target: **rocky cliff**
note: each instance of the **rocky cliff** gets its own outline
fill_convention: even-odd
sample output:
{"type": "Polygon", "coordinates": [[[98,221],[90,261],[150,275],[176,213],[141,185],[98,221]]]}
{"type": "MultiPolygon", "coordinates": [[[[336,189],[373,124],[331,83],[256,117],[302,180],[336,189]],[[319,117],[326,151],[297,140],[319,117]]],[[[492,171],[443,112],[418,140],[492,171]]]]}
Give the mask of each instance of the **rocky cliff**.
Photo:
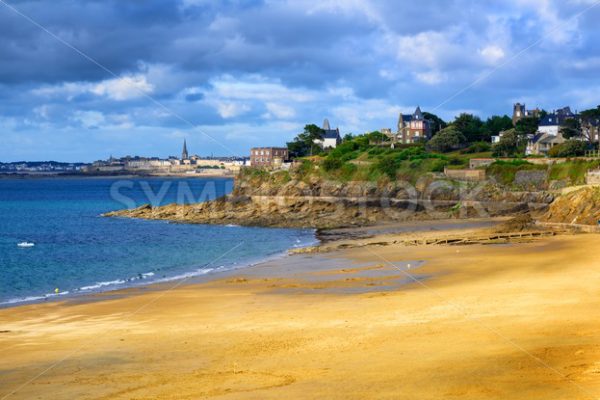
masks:
{"type": "Polygon", "coordinates": [[[214,201],[184,206],[173,204],[160,207],[143,206],[135,209],[118,211],[105,214],[107,216],[158,219],[189,223],[230,224],[264,226],[328,228],[371,224],[380,222],[409,220],[510,215],[521,212],[545,210],[554,197],[546,192],[511,192],[493,184],[470,184],[427,178],[414,185],[396,182],[347,182],[329,181],[313,177],[306,179],[296,179],[288,173],[269,173],[264,172],[241,175],[237,178],[231,195],[214,201]]]}
{"type": "Polygon", "coordinates": [[[597,225],[600,220],[600,187],[585,187],[559,196],[550,206],[548,210],[540,220],[547,222],[588,225],[597,225]]]}

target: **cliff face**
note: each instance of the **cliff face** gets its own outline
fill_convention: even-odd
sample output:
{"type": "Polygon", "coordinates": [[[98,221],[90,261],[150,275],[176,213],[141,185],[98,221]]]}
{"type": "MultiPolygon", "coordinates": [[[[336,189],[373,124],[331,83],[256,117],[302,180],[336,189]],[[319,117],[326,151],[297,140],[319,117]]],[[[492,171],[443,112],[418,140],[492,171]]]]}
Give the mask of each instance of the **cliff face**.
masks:
{"type": "Polygon", "coordinates": [[[548,210],[542,218],[543,221],[549,222],[573,224],[592,225],[597,225],[600,220],[600,187],[586,187],[560,196],[551,204],[548,210]]]}
{"type": "Polygon", "coordinates": [[[469,185],[446,181],[424,180],[415,185],[393,182],[378,184],[371,182],[347,182],[325,181],[317,178],[303,179],[291,179],[289,175],[260,173],[260,175],[238,176],[232,194],[219,200],[184,206],[174,204],[155,208],[146,205],[132,210],[125,210],[105,214],[110,216],[159,219],[191,223],[253,225],[260,226],[327,228],[371,224],[379,222],[460,217],[481,217],[505,215],[536,210],[545,210],[554,197],[545,192],[508,192],[494,185],[469,185]]]}

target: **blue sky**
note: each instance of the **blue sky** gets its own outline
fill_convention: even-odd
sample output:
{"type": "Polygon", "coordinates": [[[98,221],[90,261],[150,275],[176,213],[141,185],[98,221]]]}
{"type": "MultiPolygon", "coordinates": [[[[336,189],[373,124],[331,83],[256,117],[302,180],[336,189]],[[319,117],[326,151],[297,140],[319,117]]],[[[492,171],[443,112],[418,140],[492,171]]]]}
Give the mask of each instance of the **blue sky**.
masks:
{"type": "Polygon", "coordinates": [[[320,123],[326,117],[344,133],[358,133],[394,126],[399,112],[411,112],[416,105],[449,120],[461,112],[472,112],[482,116],[510,113],[516,100],[550,110],[566,105],[579,110],[600,105],[600,5],[594,0],[471,0],[369,1],[353,0],[290,1],[192,0],[166,1],[86,0],[22,1],[4,0],[23,16],[0,2],[0,161],[41,160],[89,161],[114,155],[155,155],[163,157],[178,154],[184,137],[192,154],[247,155],[250,147],[257,145],[284,145],[308,123],[320,123]],[[68,46],[74,46],[101,66],[97,65],[68,46]]]}

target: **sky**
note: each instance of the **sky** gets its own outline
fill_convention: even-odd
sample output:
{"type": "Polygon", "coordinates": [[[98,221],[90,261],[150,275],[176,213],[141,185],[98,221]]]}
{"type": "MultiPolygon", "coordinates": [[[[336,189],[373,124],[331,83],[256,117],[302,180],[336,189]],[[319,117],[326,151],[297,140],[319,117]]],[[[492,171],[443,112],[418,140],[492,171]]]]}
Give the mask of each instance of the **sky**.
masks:
{"type": "Polygon", "coordinates": [[[511,114],[515,101],[550,110],[569,105],[576,111],[600,105],[600,0],[424,0],[416,1],[394,0],[284,0],[280,1],[204,0],[71,0],[35,1],[0,0],[0,161],[38,160],[89,161],[131,155],[167,157],[180,154],[184,137],[191,155],[248,155],[252,146],[284,146],[309,123],[320,125],[325,117],[345,135],[395,127],[398,113],[411,113],[417,105],[448,120],[465,111],[485,118],[495,114],[511,114]]]}

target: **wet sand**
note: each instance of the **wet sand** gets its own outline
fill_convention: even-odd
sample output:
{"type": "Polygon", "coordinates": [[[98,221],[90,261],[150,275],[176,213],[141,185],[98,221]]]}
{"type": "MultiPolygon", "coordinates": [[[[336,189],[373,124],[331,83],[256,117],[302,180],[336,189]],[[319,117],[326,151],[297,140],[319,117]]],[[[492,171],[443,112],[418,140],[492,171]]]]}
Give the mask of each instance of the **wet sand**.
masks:
{"type": "Polygon", "coordinates": [[[277,399],[286,398],[319,399],[600,399],[600,259],[597,255],[600,234],[558,236],[521,244],[452,246],[369,246],[316,255],[298,255],[232,273],[215,280],[168,289],[174,285],[99,295],[92,299],[29,305],[0,310],[0,399],[277,399]]]}

